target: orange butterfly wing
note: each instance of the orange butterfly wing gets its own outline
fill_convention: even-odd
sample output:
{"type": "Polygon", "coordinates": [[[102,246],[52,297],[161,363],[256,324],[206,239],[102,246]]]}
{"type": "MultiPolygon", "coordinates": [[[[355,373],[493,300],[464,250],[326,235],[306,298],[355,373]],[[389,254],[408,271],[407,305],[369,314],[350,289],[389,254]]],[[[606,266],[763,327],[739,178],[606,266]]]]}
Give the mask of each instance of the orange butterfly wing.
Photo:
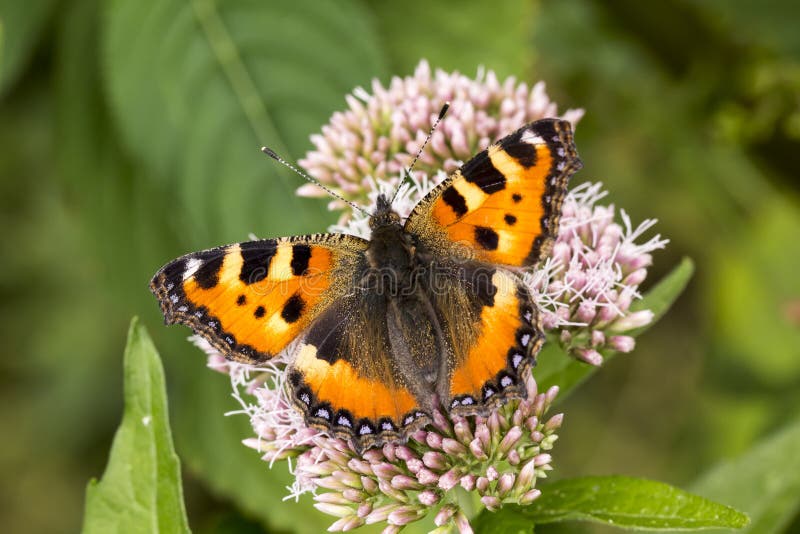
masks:
{"type": "Polygon", "coordinates": [[[473,257],[488,263],[516,266],[532,266],[547,254],[557,234],[561,207],[569,178],[582,167],[575,148],[570,122],[557,119],[543,119],[527,125],[478,154],[432,191],[414,208],[406,223],[406,231],[417,235],[424,245],[435,251],[449,250],[451,254],[473,257]]]}
{"type": "Polygon", "coordinates": [[[151,282],[151,290],[158,297],[167,324],[180,323],[189,326],[229,359],[245,363],[259,363],[272,358],[308,327],[316,316],[334,301],[351,289],[352,277],[369,242],[357,237],[339,234],[317,234],[317,235],[265,240],[234,244],[187,255],[172,261],[157,272],[151,282]]]}
{"type": "Polygon", "coordinates": [[[306,333],[296,359],[289,368],[289,383],[294,404],[302,411],[308,424],[346,439],[350,439],[356,448],[362,449],[404,436],[430,420],[430,406],[422,407],[410,388],[407,375],[392,355],[387,329],[385,305],[378,302],[368,305],[362,296],[357,292],[339,299],[321,314],[306,333]]]}

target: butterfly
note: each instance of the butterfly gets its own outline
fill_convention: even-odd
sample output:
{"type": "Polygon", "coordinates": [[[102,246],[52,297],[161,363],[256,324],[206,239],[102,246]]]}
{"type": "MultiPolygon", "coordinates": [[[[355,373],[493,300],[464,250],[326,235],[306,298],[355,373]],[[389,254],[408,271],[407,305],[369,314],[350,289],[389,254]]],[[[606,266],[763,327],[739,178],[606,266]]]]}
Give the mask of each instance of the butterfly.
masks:
{"type": "Polygon", "coordinates": [[[350,441],[359,450],[402,439],[431,421],[435,409],[458,415],[485,414],[508,399],[526,396],[522,376],[534,363],[545,338],[539,311],[521,277],[521,268],[537,265],[548,253],[558,232],[561,209],[570,177],[581,168],[569,121],[545,119],[530,123],[480,152],[425,196],[403,222],[387,197],[381,194],[369,219],[371,239],[335,233],[249,241],[192,253],[171,261],[156,273],[149,286],[159,301],[167,324],[186,324],[230,360],[257,365],[269,361],[298,339],[299,346],[287,370],[291,400],[309,425],[350,441]]]}

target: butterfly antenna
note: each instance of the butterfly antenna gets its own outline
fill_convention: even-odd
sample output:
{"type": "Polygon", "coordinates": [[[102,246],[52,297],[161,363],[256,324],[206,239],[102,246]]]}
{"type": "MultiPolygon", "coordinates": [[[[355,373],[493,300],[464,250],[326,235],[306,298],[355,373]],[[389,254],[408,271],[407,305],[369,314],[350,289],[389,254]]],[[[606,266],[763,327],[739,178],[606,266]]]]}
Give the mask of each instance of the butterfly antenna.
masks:
{"type": "Polygon", "coordinates": [[[316,185],[325,191],[333,197],[338,199],[346,203],[352,208],[361,212],[367,216],[372,216],[368,212],[354,203],[344,198],[340,195],[336,193],[316,179],[303,172],[293,165],[285,160],[268,147],[262,147],[261,151],[267,155],[288,168],[308,181],[316,185]]]}
{"type": "Polygon", "coordinates": [[[405,177],[411,178],[411,171],[421,155],[422,152],[430,140],[435,130],[448,111],[450,106],[450,102],[445,102],[441,109],[437,118],[434,122],[425,140],[412,161],[411,165],[406,170],[404,178],[400,182],[390,202],[392,204],[400,189],[404,181],[405,177]]]}

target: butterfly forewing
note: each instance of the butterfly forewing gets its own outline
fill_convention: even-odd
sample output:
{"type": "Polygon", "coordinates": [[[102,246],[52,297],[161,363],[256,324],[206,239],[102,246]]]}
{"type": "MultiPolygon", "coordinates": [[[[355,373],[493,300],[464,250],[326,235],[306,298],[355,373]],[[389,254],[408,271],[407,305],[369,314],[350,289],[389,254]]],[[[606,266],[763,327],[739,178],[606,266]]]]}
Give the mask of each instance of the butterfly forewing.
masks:
{"type": "Polygon", "coordinates": [[[537,264],[548,251],[557,234],[561,207],[569,178],[582,167],[573,143],[571,124],[565,120],[546,119],[529,124],[479,153],[424,198],[415,208],[406,222],[406,230],[418,236],[423,245],[436,250],[448,250],[452,254],[470,256],[489,263],[513,266],[531,266],[537,264]]]}
{"type": "Polygon", "coordinates": [[[349,290],[354,272],[368,243],[360,238],[338,234],[319,234],[310,236],[263,240],[230,245],[187,255],[170,262],[157,273],[151,282],[151,289],[160,301],[166,322],[186,324],[228,358],[245,363],[260,363],[273,357],[308,327],[315,317],[333,301],[349,290]]]}

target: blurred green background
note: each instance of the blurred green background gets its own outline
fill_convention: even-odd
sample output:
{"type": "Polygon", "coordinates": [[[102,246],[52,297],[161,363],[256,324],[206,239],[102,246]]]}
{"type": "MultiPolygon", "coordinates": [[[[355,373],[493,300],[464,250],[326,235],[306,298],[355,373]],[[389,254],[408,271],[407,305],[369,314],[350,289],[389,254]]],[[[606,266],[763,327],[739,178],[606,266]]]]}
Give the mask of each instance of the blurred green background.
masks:
{"type": "MultiPolygon", "coordinates": [[[[294,198],[300,178],[285,173],[256,150],[264,143],[296,159],[311,147],[308,137],[344,106],[344,94],[371,79],[410,74],[421,57],[437,67],[473,75],[479,65],[532,82],[543,79],[560,107],[585,107],[576,138],[586,168],[573,180],[602,180],[611,192],[609,200],[639,219],[657,217],[657,230],[672,240],[666,251],[656,253],[650,283],[688,255],[696,260],[697,274],[672,311],[640,340],[634,354],[615,359],[559,408],[568,413],[555,454],[556,476],[617,473],[655,478],[685,487],[717,462],[732,458],[800,416],[800,179],[800,8],[794,0],[671,0],[655,3],[619,0],[465,2],[296,1],[0,0],[0,278],[2,345],[0,364],[0,513],[5,532],[74,532],[80,527],[86,481],[101,474],[121,411],[121,361],[127,323],[137,313],[152,332],[166,365],[173,430],[183,465],[190,522],[196,532],[291,531],[317,532],[330,522],[305,503],[281,502],[288,478],[282,466],[271,471],[238,441],[250,435],[246,419],[221,415],[235,407],[226,377],[205,370],[205,358],[185,341],[186,329],[163,328],[158,308],[147,288],[148,279],[165,261],[189,251],[244,239],[250,231],[266,237],[321,230],[334,219],[323,202],[294,198]]],[[[782,525],[800,532],[796,499],[782,525]]]]}

